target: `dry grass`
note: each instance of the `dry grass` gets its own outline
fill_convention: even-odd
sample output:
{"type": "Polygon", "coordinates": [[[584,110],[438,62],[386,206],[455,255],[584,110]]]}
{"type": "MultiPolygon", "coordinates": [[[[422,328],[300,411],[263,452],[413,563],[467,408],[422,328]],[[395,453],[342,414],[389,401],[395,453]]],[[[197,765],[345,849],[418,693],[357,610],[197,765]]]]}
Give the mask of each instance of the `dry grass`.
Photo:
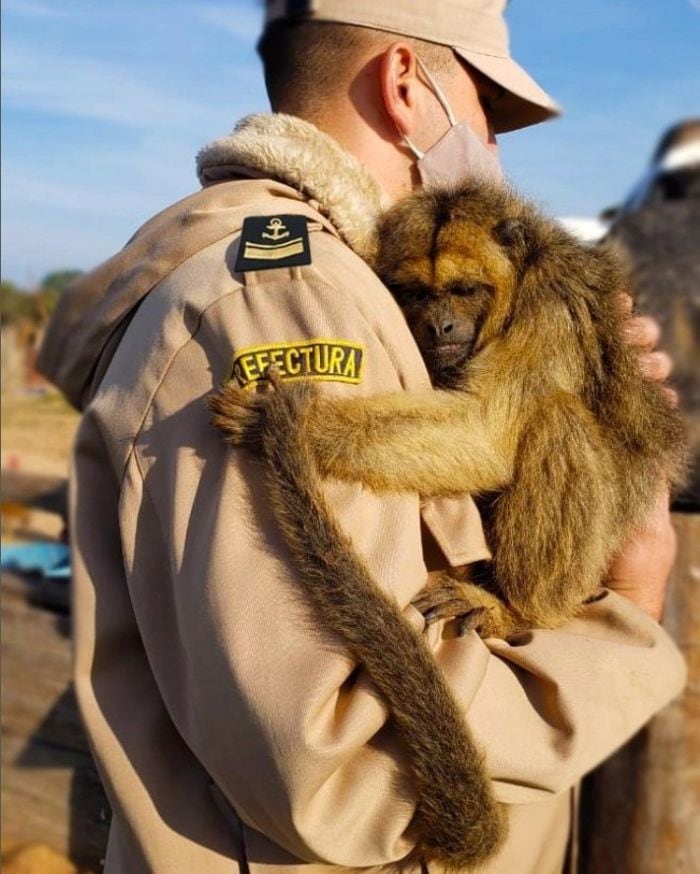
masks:
{"type": "MultiPolygon", "coordinates": [[[[1,466],[14,468],[27,473],[63,476],[68,475],[68,461],[80,416],[70,407],[59,393],[52,391],[41,395],[19,394],[3,394],[1,400],[2,410],[1,431],[2,441],[1,466]]],[[[63,522],[59,516],[12,504],[3,503],[0,524],[0,536],[3,543],[40,539],[57,539],[63,531],[63,522]]]]}
{"type": "Polygon", "coordinates": [[[39,473],[65,473],[72,444],[80,417],[56,391],[40,395],[2,395],[2,448],[3,464],[7,464],[11,456],[18,458],[23,469],[39,473]]]}

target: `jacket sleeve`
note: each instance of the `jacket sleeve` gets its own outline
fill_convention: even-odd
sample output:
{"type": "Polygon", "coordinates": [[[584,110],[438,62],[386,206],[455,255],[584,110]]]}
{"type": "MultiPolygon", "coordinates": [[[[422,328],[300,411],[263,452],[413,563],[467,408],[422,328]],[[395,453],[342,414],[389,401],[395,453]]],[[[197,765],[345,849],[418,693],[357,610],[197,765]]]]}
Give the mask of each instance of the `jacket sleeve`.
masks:
{"type": "MultiPolygon", "coordinates": [[[[228,294],[203,314],[191,339],[176,353],[154,396],[125,473],[122,522],[131,596],[155,676],[175,725],[243,822],[298,859],[354,867],[379,865],[403,858],[414,845],[412,826],[416,803],[407,763],[386,710],[361,667],[354,664],[340,643],[315,623],[267,504],[260,462],[247,451],[227,448],[209,423],[202,397],[225,376],[239,350],[319,339],[358,344],[364,353],[361,382],[320,381],[323,390],[348,394],[400,389],[401,380],[378,330],[347,296],[320,282],[269,280],[228,294]]],[[[448,637],[445,623],[432,626],[425,634],[487,759],[499,800],[520,804],[563,791],[616,748],[681,689],[684,679],[683,660],[665,632],[633,605],[611,592],[586,607],[585,616],[556,631],[534,631],[513,642],[448,637]]],[[[423,629],[423,617],[408,603],[427,578],[420,547],[418,498],[410,495],[376,497],[358,486],[332,482],[326,486],[340,521],[383,588],[394,593],[408,621],[423,629]]]]}

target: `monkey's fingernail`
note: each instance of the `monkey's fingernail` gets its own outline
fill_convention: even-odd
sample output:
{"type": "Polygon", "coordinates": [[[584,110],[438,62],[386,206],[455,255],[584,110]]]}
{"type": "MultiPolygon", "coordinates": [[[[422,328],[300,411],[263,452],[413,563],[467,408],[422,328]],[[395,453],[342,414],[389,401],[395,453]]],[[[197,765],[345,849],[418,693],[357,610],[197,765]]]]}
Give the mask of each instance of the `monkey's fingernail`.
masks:
{"type": "Polygon", "coordinates": [[[663,352],[653,352],[640,356],[640,366],[644,374],[650,378],[656,380],[661,381],[667,378],[671,373],[673,366],[673,362],[669,355],[663,352]]]}
{"type": "Polygon", "coordinates": [[[659,341],[661,332],[660,327],[657,321],[647,316],[631,316],[623,327],[623,331],[629,343],[639,348],[644,348],[653,349],[659,341]]]}
{"type": "Polygon", "coordinates": [[[621,309],[626,314],[631,314],[633,309],[633,299],[628,292],[624,291],[625,292],[620,292],[618,296],[621,309]]]}
{"type": "Polygon", "coordinates": [[[663,391],[672,405],[677,407],[680,399],[677,391],[669,387],[663,387],[663,391]]]}

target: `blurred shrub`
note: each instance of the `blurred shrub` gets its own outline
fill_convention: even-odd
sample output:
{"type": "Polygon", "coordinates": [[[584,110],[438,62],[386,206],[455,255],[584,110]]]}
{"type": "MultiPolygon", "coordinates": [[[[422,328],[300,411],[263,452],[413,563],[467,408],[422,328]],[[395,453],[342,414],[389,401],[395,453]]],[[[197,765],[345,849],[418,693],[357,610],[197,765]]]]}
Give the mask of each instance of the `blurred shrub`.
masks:
{"type": "Polygon", "coordinates": [[[38,324],[44,323],[56,307],[59,297],[68,286],[82,275],[82,271],[76,270],[62,270],[49,273],[42,280],[37,289],[33,290],[25,289],[8,280],[3,280],[0,284],[0,318],[4,324],[9,324],[26,321],[38,324]]]}

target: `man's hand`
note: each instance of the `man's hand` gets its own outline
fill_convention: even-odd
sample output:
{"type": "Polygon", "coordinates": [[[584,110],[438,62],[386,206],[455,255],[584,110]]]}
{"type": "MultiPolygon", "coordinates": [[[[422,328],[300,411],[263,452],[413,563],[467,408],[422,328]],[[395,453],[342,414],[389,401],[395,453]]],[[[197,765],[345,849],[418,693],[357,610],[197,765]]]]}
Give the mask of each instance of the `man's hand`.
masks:
{"type": "MultiPolygon", "coordinates": [[[[671,374],[673,363],[671,357],[666,353],[655,349],[660,337],[660,329],[658,324],[652,317],[632,315],[633,300],[628,294],[622,294],[620,298],[623,311],[629,315],[625,331],[629,343],[638,350],[640,366],[643,372],[652,379],[662,382],[671,374]]],[[[678,396],[676,391],[666,385],[663,390],[676,405],[678,401],[678,396]]]]}
{"type": "MultiPolygon", "coordinates": [[[[661,619],[668,582],[677,551],[676,536],[670,519],[668,487],[661,485],[657,499],[643,529],[625,544],[609,570],[606,585],[633,601],[657,621],[661,619]]],[[[632,299],[627,295],[621,295],[621,304],[629,316],[626,331],[629,342],[639,351],[640,367],[651,378],[661,382],[667,378],[672,368],[671,358],[665,353],[654,350],[660,335],[659,325],[649,317],[632,315],[632,299]]],[[[674,404],[678,402],[677,393],[669,387],[663,387],[674,404]]]]}
{"type": "Polygon", "coordinates": [[[659,493],[654,507],[647,520],[645,527],[626,543],[610,568],[605,585],[634,602],[658,622],[662,616],[666,592],[677,549],[676,536],[669,513],[669,491],[664,487],[659,493]]]}

